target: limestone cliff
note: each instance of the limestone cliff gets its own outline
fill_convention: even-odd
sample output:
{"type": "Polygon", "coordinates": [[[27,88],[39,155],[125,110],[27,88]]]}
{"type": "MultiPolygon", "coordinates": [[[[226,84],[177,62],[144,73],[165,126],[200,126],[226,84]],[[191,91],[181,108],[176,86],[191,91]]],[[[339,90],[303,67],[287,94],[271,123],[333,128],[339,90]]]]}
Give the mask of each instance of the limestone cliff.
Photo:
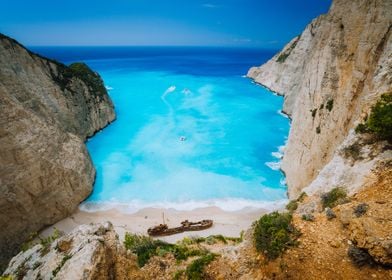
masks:
{"type": "Polygon", "coordinates": [[[95,176],[95,171],[84,143],[85,139],[104,127],[115,118],[113,105],[107,94],[100,77],[83,64],[75,64],[70,67],[32,53],[15,41],[0,34],[0,184],[0,263],[15,254],[21,243],[32,233],[69,215],[90,193],[95,176]]]}
{"type": "MultiPolygon", "coordinates": [[[[264,65],[250,69],[247,75],[257,82],[283,95],[285,99],[284,110],[292,119],[292,125],[281,169],[286,173],[290,197],[297,196],[302,189],[310,184],[324,167],[337,155],[336,151],[346,138],[351,130],[365,117],[369,110],[382,93],[391,92],[392,85],[392,0],[358,0],[352,1],[334,0],[329,12],[312,21],[301,35],[295,38],[279,53],[264,65]]],[[[372,169],[369,164],[365,170],[372,169]]],[[[363,172],[358,177],[367,175],[363,172]]]]}

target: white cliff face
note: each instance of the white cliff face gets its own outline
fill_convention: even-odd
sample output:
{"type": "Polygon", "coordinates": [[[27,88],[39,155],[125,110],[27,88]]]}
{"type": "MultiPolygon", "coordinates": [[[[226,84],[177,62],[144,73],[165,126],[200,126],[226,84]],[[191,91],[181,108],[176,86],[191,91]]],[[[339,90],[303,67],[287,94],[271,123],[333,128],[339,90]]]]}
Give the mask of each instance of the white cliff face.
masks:
{"type": "Polygon", "coordinates": [[[296,197],[301,190],[310,184],[333,157],[336,150],[348,135],[349,131],[362,121],[371,106],[381,94],[392,90],[392,0],[359,0],[353,1],[335,0],[329,12],[312,21],[301,35],[293,40],[279,53],[263,66],[251,68],[247,76],[273,90],[285,96],[284,110],[292,119],[292,125],[281,169],[286,173],[290,197],[296,197]]]}
{"type": "Polygon", "coordinates": [[[369,184],[376,181],[378,177],[371,171],[375,171],[384,164],[388,164],[392,158],[392,150],[384,148],[389,144],[386,142],[376,142],[372,141],[370,135],[364,135],[358,136],[352,129],[348,136],[337,149],[332,158],[319,173],[317,177],[307,187],[303,189],[308,195],[319,195],[329,191],[334,188],[341,187],[345,187],[349,195],[353,195],[359,191],[364,187],[364,183],[369,184]]]}

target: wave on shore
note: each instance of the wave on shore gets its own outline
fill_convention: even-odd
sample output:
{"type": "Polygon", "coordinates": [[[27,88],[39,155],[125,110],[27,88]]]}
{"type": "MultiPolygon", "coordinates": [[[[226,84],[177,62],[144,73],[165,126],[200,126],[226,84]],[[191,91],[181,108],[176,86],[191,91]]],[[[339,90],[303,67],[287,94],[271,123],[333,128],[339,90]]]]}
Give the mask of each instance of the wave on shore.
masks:
{"type": "Polygon", "coordinates": [[[151,208],[174,209],[180,211],[189,211],[201,208],[217,207],[225,211],[232,212],[243,210],[263,209],[269,211],[281,210],[287,202],[287,199],[283,199],[274,201],[261,201],[233,198],[227,199],[217,199],[201,201],[168,202],[168,201],[146,203],[141,201],[134,200],[127,203],[122,203],[113,201],[109,202],[98,202],[84,201],[79,207],[80,211],[93,212],[105,211],[115,209],[121,212],[130,214],[146,208],[151,208]]]}

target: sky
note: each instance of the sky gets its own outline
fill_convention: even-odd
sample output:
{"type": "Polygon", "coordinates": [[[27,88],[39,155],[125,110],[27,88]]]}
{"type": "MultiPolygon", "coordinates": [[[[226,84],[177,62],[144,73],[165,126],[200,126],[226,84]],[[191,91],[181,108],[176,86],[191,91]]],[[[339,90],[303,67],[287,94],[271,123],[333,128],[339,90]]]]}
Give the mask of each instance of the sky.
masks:
{"type": "Polygon", "coordinates": [[[228,46],[254,47],[276,49],[282,47],[295,36],[299,34],[311,20],[319,15],[327,12],[332,0],[176,0],[20,0],[1,0],[0,19],[0,32],[16,39],[27,46],[130,46],[153,45],[228,46]]]}

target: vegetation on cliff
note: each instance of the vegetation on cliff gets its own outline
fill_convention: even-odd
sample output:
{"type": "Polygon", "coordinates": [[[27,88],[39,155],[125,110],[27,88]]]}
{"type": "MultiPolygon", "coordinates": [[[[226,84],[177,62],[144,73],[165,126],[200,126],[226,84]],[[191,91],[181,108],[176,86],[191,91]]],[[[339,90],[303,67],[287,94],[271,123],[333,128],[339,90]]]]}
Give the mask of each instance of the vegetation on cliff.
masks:
{"type": "Polygon", "coordinates": [[[169,253],[173,254],[176,260],[185,260],[192,256],[198,256],[207,255],[207,250],[200,248],[195,248],[182,245],[170,244],[160,240],[155,240],[147,236],[137,235],[129,233],[126,233],[124,242],[125,248],[130,250],[137,255],[138,259],[138,265],[142,267],[154,256],[163,256],[169,253]]]}
{"type": "Polygon", "coordinates": [[[291,213],[295,211],[298,207],[298,204],[304,200],[307,195],[305,192],[302,192],[300,196],[296,199],[292,200],[286,205],[286,209],[291,213]]]}
{"type": "Polygon", "coordinates": [[[382,95],[380,99],[372,108],[370,115],[366,121],[366,122],[357,126],[356,131],[358,133],[371,133],[377,136],[381,140],[388,140],[390,143],[392,140],[392,92],[389,92],[382,95]]]}
{"type": "Polygon", "coordinates": [[[324,209],[328,207],[328,208],[332,208],[347,201],[347,194],[345,189],[338,187],[339,188],[335,188],[328,192],[321,195],[321,201],[323,208],[324,209]]]}
{"type": "Polygon", "coordinates": [[[255,246],[258,251],[264,253],[268,259],[275,259],[281,255],[287,248],[296,244],[296,239],[299,237],[300,233],[299,231],[295,229],[292,223],[292,215],[289,213],[284,213],[272,212],[274,213],[267,214],[261,217],[255,224],[253,235],[254,239],[255,246]]]}
{"type": "Polygon", "coordinates": [[[94,92],[99,96],[103,96],[107,93],[102,80],[100,76],[89,68],[85,63],[74,63],[70,65],[69,65],[68,69],[71,73],[71,74],[76,76],[86,83],[90,88],[90,90],[94,92]]]}
{"type": "Polygon", "coordinates": [[[300,36],[298,36],[295,40],[285,52],[281,53],[277,59],[277,62],[280,63],[284,63],[296,46],[300,38],[300,36]]]}

